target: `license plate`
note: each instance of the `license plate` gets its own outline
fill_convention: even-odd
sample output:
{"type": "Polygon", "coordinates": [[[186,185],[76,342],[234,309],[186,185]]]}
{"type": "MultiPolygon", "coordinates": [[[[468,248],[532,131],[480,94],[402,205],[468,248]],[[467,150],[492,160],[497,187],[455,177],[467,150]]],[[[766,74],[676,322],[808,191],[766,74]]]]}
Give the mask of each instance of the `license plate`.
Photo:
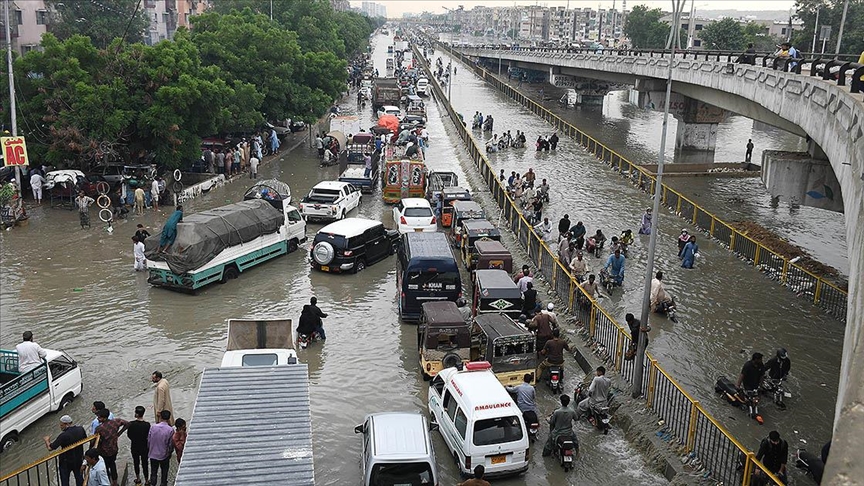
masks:
{"type": "Polygon", "coordinates": [[[792,394],[788,392],[785,392],[783,393],[784,397],[789,398],[791,398],[792,394]]]}
{"type": "Polygon", "coordinates": [[[565,455],[564,458],[564,462],[566,462],[568,463],[573,461],[573,456],[567,455],[565,455]]]}
{"type": "Polygon", "coordinates": [[[498,464],[502,464],[506,462],[506,455],[498,455],[496,456],[492,456],[491,459],[491,464],[495,465],[498,464]]]}
{"type": "Polygon", "coordinates": [[[421,228],[414,228],[414,232],[421,232],[424,230],[421,228]]]}
{"type": "Polygon", "coordinates": [[[330,270],[329,266],[321,266],[320,268],[321,270],[326,272],[330,270]]]}

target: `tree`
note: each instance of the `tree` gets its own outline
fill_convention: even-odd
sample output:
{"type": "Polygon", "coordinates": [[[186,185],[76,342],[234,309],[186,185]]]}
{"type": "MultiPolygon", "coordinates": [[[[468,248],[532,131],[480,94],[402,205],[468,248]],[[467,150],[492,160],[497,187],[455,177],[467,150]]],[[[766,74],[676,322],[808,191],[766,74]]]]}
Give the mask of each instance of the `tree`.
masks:
{"type": "Polygon", "coordinates": [[[638,49],[661,49],[666,47],[670,26],[660,20],[664,13],[659,9],[650,9],[643,5],[636,5],[628,15],[624,27],[624,33],[630,39],[632,47],[638,49]]]}
{"type": "MultiPolygon", "coordinates": [[[[826,44],[826,53],[833,54],[836,48],[844,0],[796,0],[796,17],[804,22],[804,29],[793,34],[792,42],[800,51],[809,51],[812,45],[814,30],[819,34],[816,28],[816,15],[818,9],[819,15],[819,26],[831,26],[831,35],[826,44]]],[[[840,54],[852,54],[857,55],[864,51],[864,0],[849,0],[849,3],[840,54]]],[[[822,41],[817,41],[816,50],[821,53],[822,41]]]]}
{"type": "Polygon", "coordinates": [[[739,51],[743,49],[746,45],[746,41],[744,35],[744,30],[741,25],[737,20],[730,18],[724,18],[723,20],[709,24],[702,31],[700,35],[703,47],[710,50],[739,51]]]}
{"type": "Polygon", "coordinates": [[[769,35],[769,28],[757,22],[749,21],[742,28],[745,48],[747,44],[752,43],[756,52],[772,52],[776,50],[776,45],[784,41],[777,37],[769,35]]]}
{"type": "Polygon", "coordinates": [[[125,38],[128,43],[141,42],[150,24],[141,2],[136,0],[46,0],[46,6],[53,14],[49,31],[62,41],[78,34],[89,37],[96,48],[105,48],[116,38],[125,38]]]}

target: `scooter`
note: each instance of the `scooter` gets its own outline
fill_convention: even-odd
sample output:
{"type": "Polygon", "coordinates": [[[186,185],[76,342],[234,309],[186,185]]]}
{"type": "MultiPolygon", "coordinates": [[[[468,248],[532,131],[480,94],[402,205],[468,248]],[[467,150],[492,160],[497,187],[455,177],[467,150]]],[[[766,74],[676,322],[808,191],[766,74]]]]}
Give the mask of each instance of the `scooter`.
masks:
{"type": "Polygon", "coordinates": [[[764,420],[760,414],[758,409],[759,399],[759,390],[743,390],[739,388],[726,377],[720,376],[715,385],[715,391],[723,396],[731,404],[748,411],[748,415],[760,424],[764,424],[764,420]]]}
{"type": "Polygon", "coordinates": [[[782,380],[765,377],[761,385],[760,390],[763,393],[772,397],[775,404],[782,410],[786,410],[785,398],[791,398],[792,394],[786,391],[782,380]]]}
{"type": "Polygon", "coordinates": [[[553,394],[560,394],[561,390],[561,382],[563,379],[563,367],[560,365],[551,364],[549,367],[549,377],[547,383],[551,390],[553,394]]]}
{"type": "Polygon", "coordinates": [[[593,253],[596,258],[600,258],[605,244],[605,240],[598,244],[593,236],[587,238],[586,243],[586,253],[593,253]]]}
{"type": "MultiPolygon", "coordinates": [[[[587,418],[588,422],[606,435],[608,434],[611,427],[610,422],[609,411],[610,407],[608,405],[604,407],[591,406],[587,418]]],[[[588,398],[588,383],[580,383],[576,388],[574,394],[574,402],[578,404],[583,400],[588,398]]],[[[611,396],[607,398],[607,405],[611,400],[611,396]]]]}
{"type": "Polygon", "coordinates": [[[574,458],[578,451],[578,444],[576,441],[575,437],[570,437],[562,436],[557,439],[554,450],[555,455],[559,460],[561,466],[565,472],[572,470],[574,466],[574,458]]]}
{"type": "Polygon", "coordinates": [[[817,485],[821,483],[825,465],[819,456],[809,452],[803,448],[798,448],[795,454],[795,463],[797,467],[812,476],[817,485]]]}

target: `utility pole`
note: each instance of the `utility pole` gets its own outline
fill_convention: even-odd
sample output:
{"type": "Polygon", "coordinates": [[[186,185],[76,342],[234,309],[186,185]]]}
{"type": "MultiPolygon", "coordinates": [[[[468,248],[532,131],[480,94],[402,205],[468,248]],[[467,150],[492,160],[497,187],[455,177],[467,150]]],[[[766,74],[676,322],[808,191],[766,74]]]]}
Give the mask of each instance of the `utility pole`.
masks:
{"type": "Polygon", "coordinates": [[[666,92],[660,149],[654,191],[652,225],[650,234],[646,272],[644,281],[642,306],[640,320],[641,324],[634,363],[632,396],[637,399],[641,394],[644,370],[644,356],[647,343],[647,333],[650,329],[648,320],[651,312],[650,303],[651,284],[653,279],[655,254],[659,223],[659,214],[662,195],[662,181],[668,125],[673,69],[676,46],[680,45],[679,36],[679,24],[681,13],[685,0],[673,0],[673,19],[667,44],[671,54],[668,66],[666,85],[666,92]]]}
{"type": "Polygon", "coordinates": [[[841,46],[845,23],[847,15],[849,0],[844,0],[844,6],[840,25],[838,34],[838,38],[835,50],[835,56],[839,55],[840,53],[841,46]]]}
{"type": "MultiPolygon", "coordinates": [[[[10,98],[10,111],[11,133],[13,137],[17,136],[17,116],[14,79],[12,51],[11,42],[11,26],[9,8],[10,0],[4,0],[5,37],[7,48],[7,68],[10,98]]],[[[20,166],[16,165],[15,170],[16,183],[18,187],[18,194],[23,208],[22,175],[20,166]]]]}
{"type": "Polygon", "coordinates": [[[812,38],[811,52],[815,52],[816,43],[817,39],[817,33],[819,29],[819,18],[821,9],[821,5],[817,5],[816,16],[814,25],[813,40],[812,38]]]}

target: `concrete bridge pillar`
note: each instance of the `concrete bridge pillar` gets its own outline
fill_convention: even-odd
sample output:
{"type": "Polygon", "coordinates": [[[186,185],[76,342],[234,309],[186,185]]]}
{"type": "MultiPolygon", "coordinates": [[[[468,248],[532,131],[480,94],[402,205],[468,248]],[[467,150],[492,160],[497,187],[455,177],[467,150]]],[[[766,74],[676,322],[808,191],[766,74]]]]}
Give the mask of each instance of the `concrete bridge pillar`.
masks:
{"type": "Polygon", "coordinates": [[[679,119],[676,135],[675,158],[675,163],[713,163],[715,154],[718,123],[706,123],[690,122],[679,119]]]}
{"type": "Polygon", "coordinates": [[[562,74],[560,68],[552,66],[549,70],[549,83],[556,87],[567,89],[567,105],[581,105],[602,106],[605,97],[608,93],[610,89],[609,83],[591,79],[582,78],[577,76],[562,74]]]}

